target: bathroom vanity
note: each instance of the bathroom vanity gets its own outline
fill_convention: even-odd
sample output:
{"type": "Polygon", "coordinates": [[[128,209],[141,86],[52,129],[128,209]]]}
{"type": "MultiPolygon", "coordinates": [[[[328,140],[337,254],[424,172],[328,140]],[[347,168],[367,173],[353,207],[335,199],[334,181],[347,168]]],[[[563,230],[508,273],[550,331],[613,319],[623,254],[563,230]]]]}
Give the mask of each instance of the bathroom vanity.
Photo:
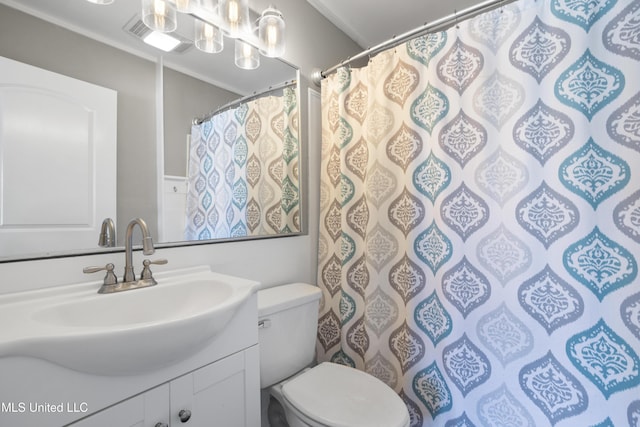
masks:
{"type": "Polygon", "coordinates": [[[80,427],[125,426],[201,426],[222,425],[226,427],[260,425],[259,364],[257,318],[257,282],[214,273],[205,266],[156,274],[157,286],[107,295],[97,294],[100,281],[0,296],[0,384],[0,425],[18,427],[71,425],[80,427]]]}

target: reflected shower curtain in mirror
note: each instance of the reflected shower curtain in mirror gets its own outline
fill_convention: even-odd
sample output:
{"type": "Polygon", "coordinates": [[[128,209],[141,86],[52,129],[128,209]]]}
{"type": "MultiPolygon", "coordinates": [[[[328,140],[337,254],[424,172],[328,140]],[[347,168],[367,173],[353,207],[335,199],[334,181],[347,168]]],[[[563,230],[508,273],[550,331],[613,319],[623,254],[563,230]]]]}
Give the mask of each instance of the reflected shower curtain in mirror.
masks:
{"type": "Polygon", "coordinates": [[[640,235],[640,1],[523,0],[465,21],[446,31],[420,37],[376,56],[362,69],[343,68],[322,83],[322,121],[321,200],[318,281],[323,293],[318,332],[318,358],[356,367],[378,377],[399,393],[409,409],[413,426],[640,426],[640,281],[638,274],[640,235]]]}
{"type": "Polygon", "coordinates": [[[204,240],[218,238],[269,235],[300,231],[299,220],[298,139],[297,106],[295,88],[284,88],[282,96],[264,96],[219,113],[201,124],[192,127],[189,157],[186,223],[185,238],[189,240],[204,240]]]}

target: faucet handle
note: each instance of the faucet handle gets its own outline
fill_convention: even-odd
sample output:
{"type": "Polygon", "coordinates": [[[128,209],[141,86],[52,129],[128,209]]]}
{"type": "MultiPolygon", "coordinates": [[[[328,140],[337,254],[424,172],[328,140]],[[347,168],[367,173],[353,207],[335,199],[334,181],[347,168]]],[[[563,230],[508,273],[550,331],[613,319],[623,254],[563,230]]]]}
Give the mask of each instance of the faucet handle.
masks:
{"type": "Polygon", "coordinates": [[[117,283],[117,278],[114,272],[115,267],[113,263],[107,263],[104,267],[94,266],[85,267],[82,271],[86,274],[88,274],[106,270],[106,274],[103,281],[103,285],[113,285],[117,283]]]}
{"type": "Polygon", "coordinates": [[[149,279],[153,279],[152,274],[152,273],[149,266],[152,264],[157,265],[163,265],[168,263],[169,262],[165,259],[161,259],[155,260],[152,261],[148,259],[144,259],[143,262],[143,269],[141,273],[140,279],[142,280],[149,279]]]}

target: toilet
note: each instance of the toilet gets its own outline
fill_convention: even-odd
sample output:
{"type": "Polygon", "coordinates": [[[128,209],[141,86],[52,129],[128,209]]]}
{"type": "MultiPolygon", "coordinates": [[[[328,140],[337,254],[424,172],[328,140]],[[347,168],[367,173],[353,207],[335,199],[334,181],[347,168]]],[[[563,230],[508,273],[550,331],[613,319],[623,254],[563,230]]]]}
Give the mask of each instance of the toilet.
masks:
{"type": "Polygon", "coordinates": [[[315,358],[315,345],[318,321],[318,309],[321,292],[316,286],[300,283],[294,283],[258,291],[260,366],[261,388],[270,390],[271,402],[269,409],[269,420],[271,427],[388,427],[408,427],[410,423],[409,413],[402,399],[389,387],[374,376],[347,366],[326,362],[309,368],[315,358]]]}

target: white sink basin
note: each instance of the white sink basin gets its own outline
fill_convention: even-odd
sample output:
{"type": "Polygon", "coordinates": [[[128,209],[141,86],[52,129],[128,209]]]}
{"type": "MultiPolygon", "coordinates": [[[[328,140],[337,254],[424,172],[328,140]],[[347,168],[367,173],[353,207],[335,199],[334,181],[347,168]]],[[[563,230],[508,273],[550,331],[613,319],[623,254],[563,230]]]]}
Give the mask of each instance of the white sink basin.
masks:
{"type": "Polygon", "coordinates": [[[217,308],[218,314],[222,314],[222,304],[229,302],[233,292],[233,285],[227,281],[215,281],[205,278],[188,280],[184,283],[177,281],[145,289],[151,292],[142,292],[126,291],[112,294],[96,295],[92,298],[78,299],[47,307],[35,312],[33,318],[39,322],[63,326],[83,328],[96,328],[134,326],[187,318],[205,312],[214,315],[210,311],[213,307],[217,308]]]}
{"type": "Polygon", "coordinates": [[[72,285],[58,288],[0,296],[0,324],[6,325],[0,331],[0,357],[13,356],[27,356],[39,358],[82,372],[106,375],[125,375],[146,372],[180,361],[205,346],[219,334],[237,310],[258,288],[257,282],[211,272],[207,266],[156,274],[159,285],[111,294],[97,294],[98,284],[72,285]]]}

